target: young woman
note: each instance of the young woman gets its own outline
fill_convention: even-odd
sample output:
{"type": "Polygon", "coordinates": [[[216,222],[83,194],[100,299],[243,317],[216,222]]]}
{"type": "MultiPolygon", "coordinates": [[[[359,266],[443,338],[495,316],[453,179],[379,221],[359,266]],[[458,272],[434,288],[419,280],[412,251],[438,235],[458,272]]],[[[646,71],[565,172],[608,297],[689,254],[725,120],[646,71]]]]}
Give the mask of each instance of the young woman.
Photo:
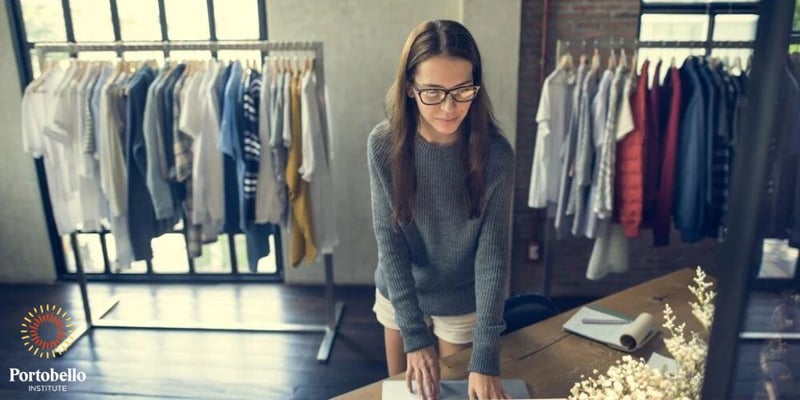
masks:
{"type": "Polygon", "coordinates": [[[388,372],[392,375],[405,371],[409,391],[414,380],[421,399],[438,398],[439,356],[447,356],[472,345],[469,380],[470,399],[508,398],[499,381],[499,336],[505,326],[502,315],[508,266],[507,261],[514,158],[511,146],[501,134],[493,116],[483,77],[480,53],[472,36],[464,26],[454,21],[437,20],[420,23],[410,34],[403,49],[394,83],[387,97],[387,120],[374,128],[367,139],[374,228],[378,249],[378,265],[375,275],[377,289],[374,308],[378,321],[384,326],[388,372]]]}

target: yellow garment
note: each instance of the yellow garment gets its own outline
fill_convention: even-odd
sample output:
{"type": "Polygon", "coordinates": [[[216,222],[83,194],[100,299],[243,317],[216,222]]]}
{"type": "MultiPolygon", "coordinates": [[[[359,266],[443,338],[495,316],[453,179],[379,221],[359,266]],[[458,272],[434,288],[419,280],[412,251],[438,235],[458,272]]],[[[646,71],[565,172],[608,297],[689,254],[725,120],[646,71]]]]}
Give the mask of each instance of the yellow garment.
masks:
{"type": "Polygon", "coordinates": [[[316,258],[317,250],[313,237],[311,207],[309,188],[309,183],[301,179],[299,171],[302,161],[301,107],[300,91],[300,76],[296,75],[291,78],[290,90],[291,147],[288,154],[286,170],[286,180],[288,188],[288,195],[291,208],[291,214],[290,261],[293,266],[298,266],[303,259],[309,264],[316,258]]]}

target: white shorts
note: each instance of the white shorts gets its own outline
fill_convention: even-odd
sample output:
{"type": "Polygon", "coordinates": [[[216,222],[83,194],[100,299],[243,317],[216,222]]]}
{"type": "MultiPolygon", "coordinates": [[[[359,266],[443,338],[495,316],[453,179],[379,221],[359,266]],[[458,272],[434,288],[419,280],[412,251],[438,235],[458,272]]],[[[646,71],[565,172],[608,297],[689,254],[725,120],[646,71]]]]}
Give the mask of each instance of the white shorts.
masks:
{"type": "MultiPolygon", "coordinates": [[[[476,321],[476,313],[455,316],[425,316],[425,321],[429,328],[432,324],[434,335],[438,338],[449,343],[456,344],[464,344],[471,343],[473,338],[473,332],[476,321]]],[[[390,301],[386,298],[376,289],[376,299],[372,310],[375,313],[378,320],[384,327],[399,331],[400,329],[395,320],[395,311],[390,301]]]]}

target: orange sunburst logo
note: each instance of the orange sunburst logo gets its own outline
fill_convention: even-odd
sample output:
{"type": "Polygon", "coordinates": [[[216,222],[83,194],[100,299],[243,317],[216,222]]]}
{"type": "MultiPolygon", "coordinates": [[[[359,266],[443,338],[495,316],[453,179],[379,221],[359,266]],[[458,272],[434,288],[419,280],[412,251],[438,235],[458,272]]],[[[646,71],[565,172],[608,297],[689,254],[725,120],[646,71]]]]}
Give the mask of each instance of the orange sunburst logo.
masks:
{"type": "Polygon", "coordinates": [[[23,318],[20,331],[23,344],[29,352],[41,358],[54,358],[61,353],[56,350],[63,343],[68,346],[73,339],[72,334],[75,330],[72,323],[72,319],[67,312],[60,307],[48,304],[35,307],[23,318]]]}

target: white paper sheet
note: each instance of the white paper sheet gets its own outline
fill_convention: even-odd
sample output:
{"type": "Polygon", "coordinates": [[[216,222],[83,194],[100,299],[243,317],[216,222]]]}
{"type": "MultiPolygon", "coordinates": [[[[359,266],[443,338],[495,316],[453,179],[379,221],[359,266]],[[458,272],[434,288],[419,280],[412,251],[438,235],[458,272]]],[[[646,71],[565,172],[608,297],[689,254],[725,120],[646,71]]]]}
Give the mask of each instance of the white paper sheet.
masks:
{"type": "MultiPolygon", "coordinates": [[[[463,380],[440,381],[440,400],[459,400],[468,399],[468,381],[463,380]]],[[[414,393],[409,393],[407,389],[405,381],[393,381],[384,381],[382,385],[382,400],[418,400],[418,396],[414,393]]],[[[529,399],[530,397],[526,384],[522,379],[502,379],[501,383],[506,392],[514,399],[529,399]]]]}

